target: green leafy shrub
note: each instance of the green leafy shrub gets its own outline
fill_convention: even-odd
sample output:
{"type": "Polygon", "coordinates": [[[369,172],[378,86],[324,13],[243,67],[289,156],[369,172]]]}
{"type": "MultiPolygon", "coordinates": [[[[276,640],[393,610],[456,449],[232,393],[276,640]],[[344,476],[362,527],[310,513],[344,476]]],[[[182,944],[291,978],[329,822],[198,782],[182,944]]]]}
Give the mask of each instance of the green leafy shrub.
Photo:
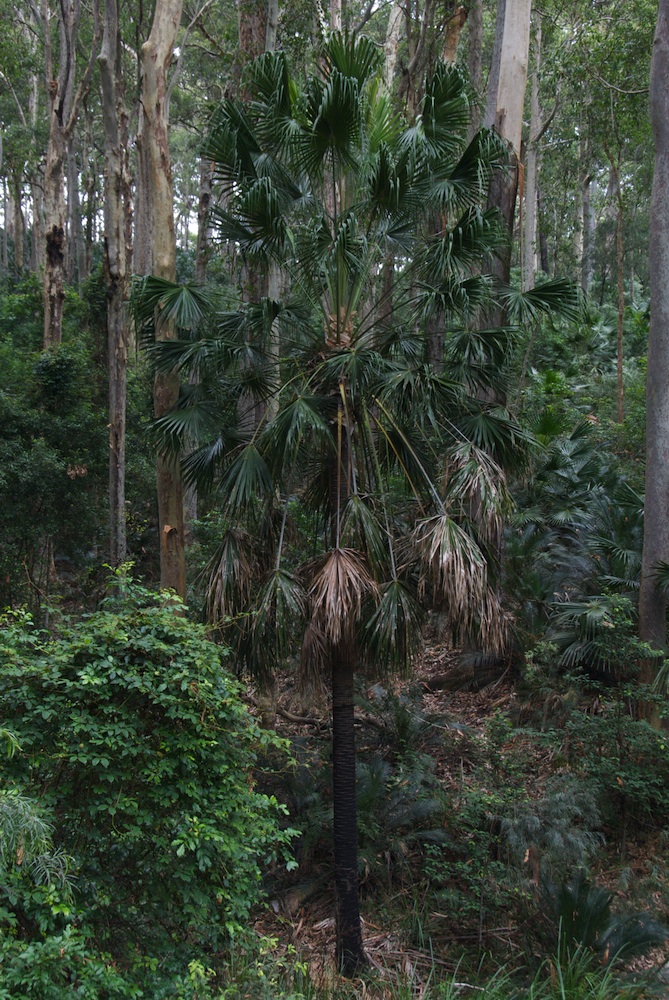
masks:
{"type": "Polygon", "coordinates": [[[280,830],[281,810],[274,799],[255,791],[251,773],[257,747],[278,741],[258,728],[241,703],[237,684],[224,672],[222,649],[209,641],[203,628],[188,621],[172,603],[127,585],[112,605],[75,624],[63,626],[55,637],[33,629],[29,617],[11,617],[0,632],[0,719],[18,738],[22,751],[3,764],[6,786],[31,797],[39,794],[52,820],[54,846],[72,856],[73,904],[69,911],[17,892],[8,904],[4,928],[18,939],[32,937],[25,931],[45,915],[41,933],[62,934],[74,917],[94,936],[100,946],[122,959],[139,954],[167,956],[220,946],[243,927],[261,889],[261,867],[286,849],[292,831],[280,830]]]}

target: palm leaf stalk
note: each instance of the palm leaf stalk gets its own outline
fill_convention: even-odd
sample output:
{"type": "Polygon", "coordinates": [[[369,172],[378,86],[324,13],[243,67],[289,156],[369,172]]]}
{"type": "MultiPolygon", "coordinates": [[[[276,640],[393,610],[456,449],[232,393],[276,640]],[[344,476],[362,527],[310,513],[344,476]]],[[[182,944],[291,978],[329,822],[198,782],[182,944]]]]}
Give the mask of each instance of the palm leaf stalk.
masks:
{"type": "Polygon", "coordinates": [[[426,602],[447,607],[456,632],[481,628],[491,643],[500,641],[499,616],[486,539],[507,508],[503,466],[522,455],[525,437],[507,414],[487,404],[482,390],[499,374],[511,342],[508,331],[478,332],[477,320],[496,293],[484,265],[499,244],[501,230],[494,215],[481,209],[492,173],[502,164],[504,150],[491,132],[467,141],[469,114],[466,83],[454,66],[439,65],[427,83],[423,111],[413,124],[399,121],[380,82],[381,53],[366,39],[336,33],[325,45],[319,72],[299,88],[282,53],[264,54],[248,68],[246,104],[226,99],[218,109],[205,148],[228,200],[217,218],[219,236],[257,269],[279,267],[290,280],[281,300],[264,298],[218,316],[199,336],[191,331],[175,344],[154,347],[155,364],[200,372],[199,384],[157,428],[163,448],[184,452],[186,439],[195,434],[185,476],[219,490],[229,527],[211,579],[212,611],[244,617],[237,650],[250,666],[273,663],[286,652],[291,634],[309,673],[329,673],[333,708],[334,818],[337,959],[344,974],[353,975],[365,961],[359,919],[355,798],[354,675],[360,666],[409,668],[420,643],[421,610],[426,602]],[[444,363],[429,363],[425,326],[436,318],[444,329],[444,363]],[[260,404],[253,427],[241,424],[238,402],[245,395],[260,404]],[[300,556],[299,525],[306,522],[316,543],[310,557],[300,556]]]}

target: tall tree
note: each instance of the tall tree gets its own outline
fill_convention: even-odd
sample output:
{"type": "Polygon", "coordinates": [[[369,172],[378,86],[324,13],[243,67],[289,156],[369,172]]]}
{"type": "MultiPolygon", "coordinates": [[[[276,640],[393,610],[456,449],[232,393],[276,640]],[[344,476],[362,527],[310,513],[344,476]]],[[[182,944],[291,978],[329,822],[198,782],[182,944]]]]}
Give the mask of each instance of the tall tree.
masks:
{"type": "Polygon", "coordinates": [[[89,87],[97,53],[99,38],[99,13],[97,0],[93,1],[93,34],[87,66],[78,85],[76,79],[76,58],[81,18],[81,0],[71,0],[58,6],[57,24],[59,37],[58,54],[58,67],[56,75],[52,38],[51,12],[48,0],[42,0],[40,27],[43,34],[49,119],[49,135],[44,176],[45,241],[42,262],[44,268],[43,291],[44,319],[44,348],[60,343],[62,333],[66,256],[66,221],[65,178],[68,148],[71,144],[81,102],[89,87]]]}
{"type": "Polygon", "coordinates": [[[521,144],[524,105],[528,68],[530,29],[531,0],[498,0],[498,8],[493,62],[489,78],[486,110],[484,124],[495,129],[508,144],[509,156],[509,172],[496,175],[490,194],[490,203],[501,211],[509,234],[508,248],[499,260],[498,273],[502,281],[508,281],[510,272],[511,250],[511,238],[518,187],[518,169],[521,144]]]}
{"type": "MultiPolygon", "coordinates": [[[[649,251],[651,308],[647,377],[646,488],[642,566],[639,605],[639,629],[641,639],[656,649],[666,650],[667,632],[667,595],[657,581],[658,563],[669,564],[669,518],[666,513],[669,494],[669,284],[666,277],[669,272],[669,0],[660,0],[653,49],[651,68],[650,101],[655,153],[651,208],[650,247],[649,251]]],[[[642,714],[656,727],[661,723],[657,705],[647,702],[642,705],[642,714]]],[[[642,664],[641,681],[652,683],[657,661],[648,660],[642,664]]]]}
{"type": "Polygon", "coordinates": [[[127,276],[124,198],[128,186],[124,174],[125,157],[122,140],[125,111],[123,104],[123,89],[121,77],[121,43],[117,0],[105,0],[105,15],[103,39],[99,59],[105,144],[104,201],[104,264],[107,287],[107,329],[109,380],[109,557],[112,565],[119,565],[126,557],[125,486],[125,435],[128,344],[126,316],[127,276]]]}
{"type": "Polygon", "coordinates": [[[309,78],[302,94],[282,52],[254,62],[247,78],[251,102],[225,101],[206,147],[230,201],[217,217],[220,235],[257,264],[278,263],[293,281],[278,300],[262,294],[236,311],[218,316],[218,327],[200,338],[192,328],[202,290],[146,284],[168,303],[182,302],[182,343],[156,345],[160,369],[195,368],[203,374],[199,386],[157,425],[168,442],[186,452],[194,428],[200,445],[183,459],[187,476],[221,488],[227,524],[211,578],[210,609],[232,623],[240,656],[256,671],[267,670],[286,650],[299,627],[306,670],[329,679],[333,709],[333,773],[337,957],[345,973],[353,974],[364,961],[358,908],[354,720],[354,675],[363,666],[408,668],[418,645],[421,599],[446,605],[459,634],[479,629],[489,649],[500,641],[499,609],[486,558],[505,503],[503,464],[521,451],[522,434],[506,415],[487,403],[484,390],[500,377],[508,344],[503,331],[477,331],[465,324],[487,303],[492,284],[481,265],[501,239],[496,212],[480,208],[489,180],[505,151],[491,133],[478,133],[470,142],[466,86],[457,68],[440,63],[428,78],[422,112],[414,127],[403,129],[380,82],[381,54],[368,40],[333,34],[325,46],[319,75],[309,78]],[[445,365],[438,371],[427,362],[425,316],[437,313],[449,333],[445,365]],[[318,556],[303,560],[294,539],[296,512],[317,537],[318,556]],[[266,404],[262,422],[249,429],[237,404],[246,391],[266,404]],[[279,363],[270,348],[275,319],[282,325],[288,350],[279,363]],[[438,211],[443,225],[435,235],[432,222],[438,211]],[[389,258],[398,261],[390,272],[383,267],[389,258]]]}
{"type": "MultiPolygon", "coordinates": [[[[137,137],[141,182],[143,186],[143,265],[147,272],[167,281],[176,280],[176,249],[174,220],[172,170],[168,135],[169,107],[168,72],[172,61],[183,8],[183,0],[162,0],[156,6],[150,34],[141,51],[140,124],[137,137]]],[[[185,598],[184,504],[180,468],[172,456],[159,452],[157,462],[158,521],[160,543],[161,586],[185,598]]],[[[179,397],[179,375],[172,373],[156,373],[154,384],[154,416],[159,419],[174,407],[179,397]]],[[[168,317],[162,316],[157,319],[155,330],[156,340],[163,341],[174,339],[176,332],[168,317]]]]}

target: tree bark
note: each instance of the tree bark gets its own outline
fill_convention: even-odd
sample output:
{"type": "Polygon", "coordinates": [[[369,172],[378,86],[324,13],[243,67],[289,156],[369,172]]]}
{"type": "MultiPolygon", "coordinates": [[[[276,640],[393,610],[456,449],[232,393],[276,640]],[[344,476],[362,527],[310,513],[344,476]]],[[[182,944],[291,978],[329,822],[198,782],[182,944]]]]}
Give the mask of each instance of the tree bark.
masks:
{"type": "Polygon", "coordinates": [[[533,288],[536,268],[537,200],[538,152],[537,146],[542,128],[539,100],[539,78],[541,62],[542,28],[540,15],[535,12],[534,63],[531,86],[531,111],[530,132],[526,155],[525,184],[525,198],[523,282],[524,291],[533,288]]]}
{"type": "MultiPolygon", "coordinates": [[[[151,258],[150,273],[171,281],[176,281],[176,252],[173,207],[173,186],[168,134],[169,109],[168,104],[167,76],[181,19],[183,0],[163,0],[156,6],[151,32],[141,51],[141,125],[137,139],[144,189],[144,220],[148,245],[143,249],[151,258]]],[[[158,521],[160,543],[161,587],[174,590],[180,597],[185,598],[184,508],[181,476],[178,461],[159,453],[157,460],[158,521]]],[[[179,398],[179,374],[157,374],[154,383],[154,416],[159,418],[171,410],[179,398]]],[[[155,337],[159,340],[174,339],[177,333],[170,323],[161,323],[157,317],[155,337]]]]}
{"type": "Polygon", "coordinates": [[[104,209],[105,226],[104,241],[104,265],[107,288],[107,331],[109,374],[109,549],[111,565],[117,566],[126,559],[125,477],[125,442],[128,345],[126,317],[127,271],[123,200],[123,156],[119,123],[123,114],[120,72],[120,37],[117,0],[106,0],[104,33],[99,62],[101,78],[104,134],[105,138],[104,209]]]}
{"type": "Polygon", "coordinates": [[[93,4],[94,30],[89,62],[78,87],[75,92],[76,50],[80,12],[80,0],[61,4],[59,27],[60,34],[58,75],[54,79],[50,29],[50,13],[48,0],[43,0],[41,18],[44,35],[45,67],[49,115],[49,131],[44,180],[45,242],[42,262],[44,267],[43,292],[44,320],[44,349],[60,343],[62,334],[66,256],[66,209],[64,189],[67,149],[76,124],[79,105],[89,86],[97,49],[99,34],[97,1],[93,4]]]}
{"type": "MultiPolygon", "coordinates": [[[[669,562],[669,285],[666,280],[669,269],[669,0],[660,0],[651,66],[650,102],[655,151],[653,184],[651,200],[649,257],[651,304],[647,376],[646,489],[643,550],[639,605],[639,631],[641,640],[660,650],[666,649],[666,620],[667,598],[657,586],[654,575],[659,561],[669,562]]],[[[657,728],[660,724],[659,708],[649,701],[640,705],[640,715],[657,728]]],[[[658,662],[648,660],[641,663],[640,681],[652,684],[658,662]]]]}
{"type": "Polygon", "coordinates": [[[402,3],[396,1],[391,8],[388,22],[384,45],[384,64],[383,77],[386,86],[390,91],[394,78],[402,27],[404,19],[404,8],[402,3]]]}
{"type": "Polygon", "coordinates": [[[334,816],[333,821],[335,874],[337,963],[344,976],[353,977],[366,963],[362,939],[359,907],[357,847],[357,826],[354,715],[354,673],[352,651],[349,644],[344,640],[332,649],[333,749],[333,796],[334,816]]]}
{"type": "Polygon", "coordinates": [[[499,0],[495,47],[495,52],[490,77],[485,123],[489,127],[493,127],[509,145],[509,173],[497,171],[490,186],[489,203],[499,208],[509,233],[509,247],[492,268],[502,282],[508,283],[510,275],[511,241],[518,185],[518,168],[522,131],[524,98],[527,78],[529,49],[531,0],[499,0]],[[501,21],[500,13],[503,6],[503,29],[501,41],[498,36],[501,21]],[[497,57],[500,65],[496,70],[497,57]]]}
{"type": "MultiPolygon", "coordinates": [[[[479,100],[483,90],[483,17],[482,0],[471,0],[468,21],[468,35],[467,66],[471,82],[479,100]]],[[[479,130],[481,118],[481,110],[478,102],[471,107],[470,138],[479,130]]]]}

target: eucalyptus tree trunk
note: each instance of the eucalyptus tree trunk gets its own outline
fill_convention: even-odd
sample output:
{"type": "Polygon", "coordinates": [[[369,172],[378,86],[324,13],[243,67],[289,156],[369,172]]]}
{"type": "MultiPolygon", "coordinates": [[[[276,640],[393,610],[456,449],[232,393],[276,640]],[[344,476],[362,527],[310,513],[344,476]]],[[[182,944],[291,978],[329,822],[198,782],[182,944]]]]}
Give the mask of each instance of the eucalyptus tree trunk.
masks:
{"type": "Polygon", "coordinates": [[[12,202],[13,212],[14,258],[14,271],[18,276],[22,273],[24,266],[24,219],[22,209],[22,186],[20,180],[15,180],[13,185],[14,189],[12,202]]]}
{"type": "Polygon", "coordinates": [[[400,2],[394,2],[390,11],[384,45],[384,65],[383,76],[386,87],[391,89],[394,78],[399,46],[404,18],[404,5],[400,2]]]}
{"type": "MultiPolygon", "coordinates": [[[[176,251],[173,206],[173,185],[168,133],[169,110],[167,78],[183,8],[183,0],[163,0],[156,5],[151,32],[141,51],[141,81],[140,124],[137,140],[141,176],[144,189],[143,224],[146,228],[143,253],[150,258],[150,273],[170,281],[176,281],[176,251]]],[[[185,597],[184,513],[182,482],[178,461],[159,453],[157,463],[158,521],[160,544],[161,587],[174,590],[181,598],[185,597]]],[[[154,385],[154,415],[158,419],[174,407],[179,397],[179,374],[156,374],[154,385]]],[[[173,339],[177,336],[173,325],[156,319],[156,339],[161,340],[173,339]]]]}
{"type": "Polygon", "coordinates": [[[66,272],[66,224],[65,179],[67,152],[76,124],[80,103],[88,89],[96,56],[99,33],[97,0],[93,4],[94,30],[89,61],[79,86],[75,84],[77,43],[81,8],[80,0],[60,4],[59,35],[59,58],[58,73],[55,78],[51,39],[49,0],[42,0],[41,25],[44,35],[45,67],[49,117],[49,131],[44,178],[45,241],[42,261],[44,268],[43,291],[44,321],[44,349],[61,342],[62,334],[64,290],[66,272]]]}
{"type": "Polygon", "coordinates": [[[124,182],[123,155],[119,122],[123,114],[120,72],[120,37],[117,0],[106,0],[104,33],[99,62],[101,80],[105,151],[104,192],[104,265],[107,288],[107,333],[109,368],[109,543],[110,563],[115,566],[123,562],[126,556],[125,478],[125,438],[126,416],[127,362],[128,353],[126,311],[127,285],[127,268],[123,204],[124,182]]]}
{"type": "Polygon", "coordinates": [[[342,0],[331,0],[330,5],[330,19],[329,26],[331,32],[341,31],[342,27],[342,0]]]}
{"type": "Polygon", "coordinates": [[[333,731],[333,820],[335,875],[335,902],[337,963],[342,973],[349,977],[355,975],[366,962],[362,939],[359,905],[355,749],[354,718],[354,675],[353,650],[349,642],[343,640],[331,649],[333,731]]]}
{"type": "Polygon", "coordinates": [[[542,29],[540,15],[535,12],[534,57],[534,62],[531,85],[531,115],[529,140],[527,145],[525,177],[525,204],[523,262],[523,289],[528,290],[534,288],[534,278],[536,269],[537,207],[538,145],[542,127],[539,100],[539,78],[541,62],[542,29]]]}
{"type": "Polygon", "coordinates": [[[524,102],[528,68],[530,29],[531,0],[499,0],[495,42],[484,124],[495,129],[509,145],[509,172],[496,171],[491,184],[489,202],[499,208],[509,233],[509,247],[493,268],[502,281],[508,282],[510,273],[511,241],[518,185],[518,168],[522,131],[524,102]]]}
{"type": "Polygon", "coordinates": [[[581,286],[586,295],[590,292],[593,277],[594,265],[595,214],[593,204],[593,174],[586,169],[581,184],[581,195],[583,226],[583,250],[581,268],[581,286]]]}
{"type": "Polygon", "coordinates": [[[617,387],[617,422],[624,423],[624,387],[623,372],[624,350],[623,340],[624,330],[624,245],[623,241],[624,209],[623,193],[621,184],[620,155],[614,156],[609,147],[604,146],[610,163],[610,176],[609,193],[611,200],[611,213],[615,221],[615,256],[616,264],[618,313],[617,318],[617,362],[616,367],[617,375],[616,379],[617,387]]]}
{"type": "Polygon", "coordinates": [[[466,8],[460,4],[446,23],[442,54],[444,61],[455,64],[456,60],[459,43],[463,28],[467,21],[468,14],[466,8]]]}
{"type": "MultiPolygon", "coordinates": [[[[667,637],[666,623],[667,597],[656,585],[655,574],[658,562],[669,562],[669,518],[666,513],[669,494],[669,284],[666,277],[669,272],[669,0],[660,0],[651,62],[650,103],[655,148],[654,171],[651,202],[649,259],[651,304],[646,397],[647,411],[646,454],[646,483],[643,550],[639,605],[639,630],[641,640],[660,650],[665,650],[667,637]]],[[[649,702],[640,705],[641,716],[658,728],[661,720],[657,706],[649,702]]],[[[640,681],[652,684],[658,662],[649,660],[641,663],[640,681]]]]}

